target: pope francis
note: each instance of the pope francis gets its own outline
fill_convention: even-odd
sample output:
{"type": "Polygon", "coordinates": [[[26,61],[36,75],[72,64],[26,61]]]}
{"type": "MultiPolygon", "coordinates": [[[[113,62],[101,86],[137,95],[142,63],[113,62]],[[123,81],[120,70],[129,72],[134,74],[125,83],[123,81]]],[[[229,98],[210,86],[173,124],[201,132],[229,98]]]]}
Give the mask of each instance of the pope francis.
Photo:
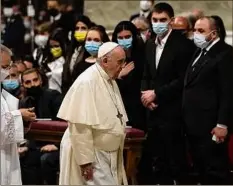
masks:
{"type": "Polygon", "coordinates": [[[61,143],[60,172],[59,185],[120,185],[122,184],[127,185],[127,181],[123,163],[123,150],[125,135],[125,127],[128,120],[118,87],[115,81],[125,64],[125,52],[118,44],[111,42],[108,42],[99,47],[97,63],[90,67],[79,76],[69,90],[65,97],[58,113],[58,117],[68,121],[68,127],[64,134],[61,143]]]}

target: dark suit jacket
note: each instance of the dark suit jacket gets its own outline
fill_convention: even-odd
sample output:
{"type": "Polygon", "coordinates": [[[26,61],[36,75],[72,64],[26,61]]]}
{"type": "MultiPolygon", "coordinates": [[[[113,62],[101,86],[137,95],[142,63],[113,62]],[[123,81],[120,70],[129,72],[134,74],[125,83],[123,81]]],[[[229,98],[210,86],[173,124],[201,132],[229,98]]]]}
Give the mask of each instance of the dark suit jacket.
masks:
{"type": "Polygon", "coordinates": [[[26,108],[35,107],[35,111],[37,118],[50,118],[53,120],[58,120],[57,115],[58,112],[63,99],[63,97],[60,92],[59,92],[55,90],[43,88],[39,97],[35,98],[34,98],[30,96],[26,96],[24,99],[20,100],[19,108],[26,108]]]}
{"type": "Polygon", "coordinates": [[[164,118],[181,118],[182,99],[182,95],[183,85],[186,69],[189,63],[196,48],[194,44],[189,40],[179,33],[173,30],[169,36],[163,50],[157,70],[155,64],[156,48],[155,39],[151,39],[147,41],[146,46],[146,58],[142,83],[141,90],[154,90],[156,94],[156,98],[155,103],[159,105],[152,113],[151,111],[152,118],[158,116],[164,118]]]}
{"type": "Polygon", "coordinates": [[[200,61],[201,65],[197,67],[190,76],[190,69],[193,62],[200,53],[200,50],[196,52],[187,70],[185,81],[183,99],[183,105],[184,117],[186,124],[187,132],[197,135],[204,135],[209,134],[214,127],[218,124],[223,124],[229,126],[232,124],[233,112],[232,108],[233,104],[232,100],[233,94],[232,87],[233,89],[233,50],[231,46],[221,41],[220,41],[210,48],[210,49],[206,54],[200,61]]]}

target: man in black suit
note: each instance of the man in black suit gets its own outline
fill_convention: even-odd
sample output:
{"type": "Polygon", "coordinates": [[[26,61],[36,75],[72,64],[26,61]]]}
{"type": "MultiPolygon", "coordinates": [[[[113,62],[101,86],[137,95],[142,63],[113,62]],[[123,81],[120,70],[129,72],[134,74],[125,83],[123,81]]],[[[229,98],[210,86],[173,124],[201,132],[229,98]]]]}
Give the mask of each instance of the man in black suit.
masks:
{"type": "Polygon", "coordinates": [[[174,16],[173,8],[168,3],[159,3],[154,6],[151,19],[154,32],[157,36],[148,40],[146,44],[146,51],[145,68],[142,83],[142,101],[144,106],[150,110],[148,120],[150,127],[148,130],[147,138],[143,149],[141,161],[139,164],[139,177],[143,184],[174,184],[175,181],[180,183],[182,182],[185,168],[184,136],[182,130],[183,125],[181,112],[182,110],[182,91],[184,78],[187,66],[190,61],[195,49],[195,45],[183,35],[171,28],[171,23],[174,16]]]}
{"type": "Polygon", "coordinates": [[[228,176],[229,172],[228,167],[227,138],[228,128],[232,125],[233,109],[232,111],[233,104],[232,100],[233,94],[233,48],[219,38],[219,30],[214,19],[210,17],[204,17],[195,22],[194,33],[194,42],[199,48],[193,58],[187,70],[185,81],[183,99],[183,111],[187,137],[189,142],[193,162],[199,174],[199,182],[202,184],[214,185],[221,184],[228,184],[228,176]]]}

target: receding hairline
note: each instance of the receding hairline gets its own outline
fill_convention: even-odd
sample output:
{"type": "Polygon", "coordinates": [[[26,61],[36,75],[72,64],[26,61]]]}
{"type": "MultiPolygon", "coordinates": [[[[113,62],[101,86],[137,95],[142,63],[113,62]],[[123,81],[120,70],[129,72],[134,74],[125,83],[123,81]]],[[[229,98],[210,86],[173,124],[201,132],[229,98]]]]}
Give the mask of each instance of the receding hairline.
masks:
{"type": "Polygon", "coordinates": [[[200,18],[196,21],[203,20],[208,20],[209,26],[211,30],[217,30],[218,29],[216,23],[215,19],[209,16],[204,16],[200,18]]]}
{"type": "Polygon", "coordinates": [[[13,54],[13,53],[9,48],[4,45],[0,44],[0,48],[1,52],[5,52],[9,54],[8,55],[12,56],[13,54]]]}

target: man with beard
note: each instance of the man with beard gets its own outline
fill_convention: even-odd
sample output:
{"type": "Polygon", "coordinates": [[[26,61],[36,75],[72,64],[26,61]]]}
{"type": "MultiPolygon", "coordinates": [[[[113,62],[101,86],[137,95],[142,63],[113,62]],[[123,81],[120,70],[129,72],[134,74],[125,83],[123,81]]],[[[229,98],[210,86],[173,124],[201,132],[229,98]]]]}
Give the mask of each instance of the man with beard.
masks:
{"type": "MultiPolygon", "coordinates": [[[[24,157],[21,158],[22,170],[22,178],[23,184],[41,184],[38,174],[38,170],[42,169],[41,174],[43,181],[46,181],[46,184],[50,185],[56,185],[56,173],[59,167],[59,144],[54,144],[42,143],[31,141],[28,144],[28,150],[24,157]],[[39,168],[35,171],[34,167],[39,168]]],[[[25,98],[21,100],[20,107],[23,108],[30,106],[35,108],[35,112],[38,118],[49,119],[56,120],[56,116],[59,108],[62,101],[62,95],[58,91],[42,88],[42,82],[40,74],[36,69],[32,68],[33,69],[29,69],[22,73],[21,80],[26,92],[25,98]]]]}

